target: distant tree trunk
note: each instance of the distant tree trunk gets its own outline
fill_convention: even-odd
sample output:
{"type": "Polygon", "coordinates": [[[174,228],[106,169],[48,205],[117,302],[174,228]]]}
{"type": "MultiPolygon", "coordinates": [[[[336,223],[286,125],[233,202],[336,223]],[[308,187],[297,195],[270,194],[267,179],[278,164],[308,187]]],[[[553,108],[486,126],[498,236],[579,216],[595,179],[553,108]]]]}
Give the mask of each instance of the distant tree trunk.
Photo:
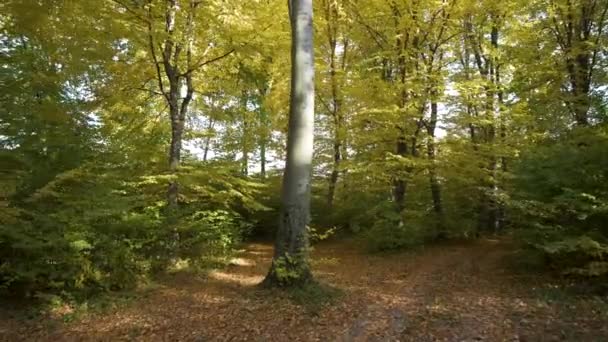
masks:
{"type": "Polygon", "coordinates": [[[314,130],[314,66],[313,43],[313,7],[312,0],[288,0],[292,35],[291,59],[292,57],[290,109],[286,167],[283,179],[282,199],[279,226],[272,265],[265,280],[266,284],[282,286],[292,286],[304,284],[312,279],[308,258],[308,241],[307,226],[310,216],[310,195],[314,130]]]}
{"type": "MultiPolygon", "coordinates": [[[[397,211],[400,212],[405,208],[405,197],[407,188],[407,184],[405,180],[401,177],[397,177],[393,182],[393,197],[396,207],[397,211]]],[[[396,146],[396,154],[400,156],[406,156],[408,151],[406,139],[403,132],[403,135],[399,137],[396,146]]]]}
{"type": "Polygon", "coordinates": [[[437,216],[438,222],[438,228],[439,232],[442,232],[444,228],[444,213],[441,195],[441,187],[439,183],[437,175],[436,160],[435,133],[438,117],[438,106],[436,100],[432,100],[431,105],[431,117],[427,127],[428,138],[427,143],[427,155],[431,164],[429,171],[429,179],[434,211],[437,216]]]}
{"type": "Polygon", "coordinates": [[[208,123],[205,141],[203,151],[203,161],[207,161],[208,159],[208,153],[210,149],[211,141],[211,137],[210,133],[212,129],[213,129],[215,124],[215,120],[210,118],[208,122],[208,123]]]}
{"type": "Polygon", "coordinates": [[[260,175],[262,179],[266,179],[266,162],[267,164],[266,155],[266,140],[263,138],[260,143],[260,175]]]}
{"type": "MultiPolygon", "coordinates": [[[[504,95],[501,82],[501,64],[497,57],[495,57],[495,82],[497,97],[497,102],[496,111],[499,122],[499,129],[500,143],[503,148],[506,144],[506,119],[503,111],[504,99],[504,95]]],[[[497,199],[497,210],[496,217],[495,232],[498,233],[503,232],[506,219],[506,213],[505,204],[501,201],[497,199]]],[[[499,47],[498,44],[499,37],[498,36],[498,29],[495,24],[493,28],[492,43],[493,48],[497,51],[499,47]]],[[[500,169],[503,175],[508,171],[507,164],[507,158],[503,154],[499,159],[500,165],[500,169]]],[[[500,190],[498,186],[498,178],[496,184],[497,182],[496,192],[500,190]]],[[[498,193],[495,192],[495,197],[498,197],[498,193]]]]}
{"type": "MultiPolygon", "coordinates": [[[[499,213],[497,200],[498,186],[497,172],[498,160],[495,150],[496,136],[496,96],[498,92],[495,75],[498,62],[497,58],[492,56],[492,53],[482,50],[482,45],[480,40],[484,37],[477,36],[470,22],[468,22],[466,27],[467,31],[466,37],[469,45],[473,53],[474,61],[477,67],[479,75],[484,82],[485,102],[484,114],[485,124],[477,127],[479,135],[476,137],[479,143],[483,143],[490,148],[487,155],[481,155],[482,161],[481,171],[487,175],[480,180],[480,190],[478,220],[477,231],[495,232],[497,228],[499,213]]],[[[490,42],[493,51],[498,48],[498,15],[492,15],[493,23],[490,34],[490,42]]],[[[472,133],[477,133],[473,129],[472,133]]]]}
{"type": "Polygon", "coordinates": [[[244,89],[242,93],[241,105],[243,125],[242,137],[241,144],[242,150],[241,169],[241,173],[246,176],[248,175],[249,163],[249,128],[248,107],[247,109],[248,101],[248,94],[244,89]]]}
{"type": "Polygon", "coordinates": [[[335,192],[339,176],[339,167],[341,159],[341,151],[339,143],[334,143],[334,162],[330,178],[327,203],[329,208],[333,207],[335,192]]]}
{"type": "Polygon", "coordinates": [[[323,1],[326,22],[327,40],[330,54],[329,58],[329,62],[331,90],[331,106],[330,110],[333,121],[333,161],[332,170],[329,181],[327,203],[329,208],[333,208],[334,199],[338,181],[340,174],[340,165],[343,158],[342,153],[344,141],[343,132],[342,99],[339,93],[338,74],[338,68],[344,71],[346,64],[346,56],[348,48],[348,40],[345,38],[343,42],[341,54],[341,63],[339,60],[339,54],[337,50],[339,35],[339,12],[336,1],[323,1]]]}
{"type": "Polygon", "coordinates": [[[264,104],[264,98],[269,95],[272,87],[272,80],[270,80],[266,85],[258,90],[260,98],[260,104],[258,109],[259,117],[259,121],[261,125],[261,130],[258,141],[260,150],[260,175],[262,179],[266,179],[267,157],[267,149],[270,133],[270,126],[271,124],[266,110],[264,104]]]}

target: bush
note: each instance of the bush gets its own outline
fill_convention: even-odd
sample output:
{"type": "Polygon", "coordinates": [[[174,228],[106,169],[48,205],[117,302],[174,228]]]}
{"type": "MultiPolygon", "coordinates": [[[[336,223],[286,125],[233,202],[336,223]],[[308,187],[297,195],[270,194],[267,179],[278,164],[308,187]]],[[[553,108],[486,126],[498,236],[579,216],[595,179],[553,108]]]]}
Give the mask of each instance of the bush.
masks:
{"type": "Polygon", "coordinates": [[[413,215],[410,215],[406,212],[401,215],[397,213],[392,202],[386,202],[375,208],[369,213],[375,220],[374,224],[368,229],[362,231],[362,236],[369,250],[374,252],[381,251],[389,251],[412,247],[423,244],[432,234],[426,225],[420,223],[415,220],[413,215]]]}
{"type": "Polygon", "coordinates": [[[12,217],[2,217],[3,223],[0,227],[0,289],[7,293],[23,296],[70,293],[89,296],[100,292],[133,288],[141,280],[157,272],[166,270],[180,260],[199,267],[229,256],[250,228],[242,216],[259,208],[252,198],[256,187],[233,176],[223,164],[215,171],[208,165],[206,171],[213,179],[213,183],[194,171],[186,170],[181,181],[184,197],[178,210],[167,211],[163,199],[166,188],[166,175],[137,175],[137,170],[95,164],[91,164],[60,174],[46,185],[20,201],[14,200],[7,203],[5,211],[10,212],[12,217]],[[189,178],[195,179],[196,184],[188,183],[189,178]]]}
{"type": "Polygon", "coordinates": [[[608,131],[606,127],[593,127],[575,130],[566,137],[559,140],[549,139],[524,155],[515,170],[515,192],[511,205],[515,224],[521,228],[520,235],[532,248],[545,255],[545,259],[550,266],[565,273],[592,276],[608,274],[606,262],[608,243],[608,228],[605,223],[608,222],[608,159],[605,154],[608,149],[608,131]]]}

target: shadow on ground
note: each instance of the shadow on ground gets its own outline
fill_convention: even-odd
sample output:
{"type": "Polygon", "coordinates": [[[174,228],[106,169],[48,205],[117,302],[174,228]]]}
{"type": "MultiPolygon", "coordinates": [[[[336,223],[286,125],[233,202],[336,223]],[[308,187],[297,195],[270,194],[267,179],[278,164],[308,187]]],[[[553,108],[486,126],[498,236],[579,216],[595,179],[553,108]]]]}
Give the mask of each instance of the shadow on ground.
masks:
{"type": "Polygon", "coordinates": [[[510,341],[608,341],[608,313],[604,302],[588,298],[571,298],[554,302],[542,297],[543,289],[551,287],[541,276],[515,274],[504,264],[512,250],[506,242],[485,240],[480,242],[437,246],[419,252],[384,255],[367,255],[348,243],[328,243],[317,246],[313,256],[313,266],[317,278],[323,283],[338,289],[342,293],[332,305],[319,307],[313,312],[291,300],[288,294],[275,291],[262,291],[258,286],[267,271],[272,253],[272,246],[264,244],[250,244],[224,269],[212,272],[204,280],[179,274],[165,281],[161,287],[129,306],[103,315],[92,315],[76,322],[49,327],[42,322],[35,322],[25,325],[13,322],[0,322],[0,336],[3,340],[54,341],[84,340],[89,341],[212,341],[510,341]]]}

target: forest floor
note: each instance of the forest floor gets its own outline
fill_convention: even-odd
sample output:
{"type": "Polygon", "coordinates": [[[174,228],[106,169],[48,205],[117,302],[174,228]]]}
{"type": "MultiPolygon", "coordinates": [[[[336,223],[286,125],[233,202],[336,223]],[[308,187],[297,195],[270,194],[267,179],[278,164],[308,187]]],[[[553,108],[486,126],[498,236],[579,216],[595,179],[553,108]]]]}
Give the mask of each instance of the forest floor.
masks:
{"type": "Polygon", "coordinates": [[[273,248],[266,244],[248,244],[226,269],[211,272],[207,277],[193,277],[186,274],[176,274],[142,296],[123,306],[101,313],[91,313],[67,323],[39,318],[26,321],[14,318],[0,318],[0,340],[17,341],[266,341],[608,341],[608,303],[596,298],[566,295],[547,278],[540,275],[515,273],[508,262],[513,251],[509,243],[489,240],[475,242],[443,244],[414,252],[374,255],[364,253],[352,243],[330,242],[317,245],[313,254],[313,268],[318,281],[335,290],[313,290],[300,293],[263,290],[258,287],[268,268],[273,248]],[[323,305],[323,299],[330,299],[331,303],[323,305]]]}

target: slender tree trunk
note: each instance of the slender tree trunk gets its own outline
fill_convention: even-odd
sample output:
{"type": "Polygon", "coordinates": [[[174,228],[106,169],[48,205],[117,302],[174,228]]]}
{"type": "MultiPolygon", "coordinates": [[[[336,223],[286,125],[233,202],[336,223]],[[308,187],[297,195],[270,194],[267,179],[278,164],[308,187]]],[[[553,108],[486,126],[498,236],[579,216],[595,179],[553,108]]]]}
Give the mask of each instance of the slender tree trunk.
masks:
{"type": "Polygon", "coordinates": [[[248,175],[249,161],[249,130],[249,126],[248,107],[247,109],[248,101],[248,95],[245,89],[242,92],[241,105],[243,125],[242,137],[241,144],[242,151],[241,166],[241,173],[246,176],[248,175]]]}
{"type": "Polygon", "coordinates": [[[270,124],[267,113],[264,107],[264,103],[263,99],[269,94],[272,87],[272,80],[267,83],[267,86],[259,90],[259,94],[261,99],[259,109],[259,121],[261,124],[261,130],[258,141],[260,150],[260,175],[262,179],[266,178],[267,151],[268,139],[269,141],[270,124]]]}
{"type": "MultiPolygon", "coordinates": [[[[171,124],[171,138],[169,154],[169,172],[175,176],[180,166],[183,134],[188,107],[193,97],[194,89],[191,71],[182,74],[178,65],[181,54],[184,50],[184,42],[176,40],[174,36],[176,24],[176,15],[179,7],[176,0],[168,0],[166,4],[165,19],[165,31],[166,37],[161,52],[163,69],[169,85],[168,94],[164,89],[154,42],[151,23],[153,19],[151,11],[152,7],[149,8],[149,40],[150,48],[156,68],[160,90],[168,101],[171,124]],[[180,101],[180,88],[184,82],[186,87],[186,96],[180,101]]],[[[198,3],[190,2],[186,22],[186,32],[185,47],[187,68],[190,69],[192,62],[192,55],[194,35],[194,12],[198,3]]],[[[169,208],[176,208],[178,204],[179,186],[177,179],[172,179],[169,184],[167,192],[167,202],[169,208]]]]}
{"type": "Polygon", "coordinates": [[[290,109],[286,167],[283,179],[282,199],[279,226],[272,265],[265,280],[266,284],[285,286],[301,285],[312,279],[308,258],[308,240],[307,227],[310,217],[310,197],[314,128],[314,65],[313,42],[313,7],[312,0],[288,0],[292,35],[291,59],[292,57],[290,109]]]}
{"type": "Polygon", "coordinates": [[[436,161],[435,135],[435,131],[438,118],[438,107],[437,103],[434,99],[431,103],[431,116],[430,121],[427,127],[428,138],[427,143],[427,154],[430,163],[429,174],[429,179],[434,211],[437,216],[438,222],[438,230],[440,234],[444,228],[444,212],[442,203],[441,190],[437,174],[436,161]]]}
{"type": "Polygon", "coordinates": [[[333,161],[332,170],[329,181],[327,204],[332,209],[338,180],[340,175],[340,164],[342,160],[343,131],[342,104],[341,97],[339,93],[338,74],[338,65],[341,64],[341,70],[344,71],[346,64],[346,55],[348,47],[348,42],[345,38],[342,48],[341,56],[342,61],[339,63],[339,55],[337,48],[339,33],[339,13],[336,2],[326,0],[323,2],[325,12],[326,26],[328,45],[330,54],[329,58],[329,62],[331,90],[331,113],[333,121],[333,161]]]}
{"type": "Polygon", "coordinates": [[[260,143],[260,167],[261,165],[260,174],[261,178],[264,179],[266,178],[266,162],[267,164],[266,155],[266,139],[264,138],[263,137],[260,143]]]}
{"type": "Polygon", "coordinates": [[[208,153],[210,149],[211,141],[211,137],[210,133],[212,129],[213,129],[215,124],[215,120],[210,118],[208,123],[207,130],[207,136],[205,139],[204,147],[203,152],[204,150],[203,157],[203,161],[207,161],[208,159],[208,153]]]}
{"type": "MultiPolygon", "coordinates": [[[[497,89],[497,99],[498,103],[496,108],[498,119],[500,123],[499,127],[500,143],[503,149],[506,147],[507,125],[505,114],[503,111],[504,97],[501,80],[501,65],[497,57],[495,76],[495,82],[497,89]]],[[[505,227],[506,217],[506,212],[505,203],[502,201],[498,201],[496,228],[496,233],[499,233],[503,231],[505,227]]],[[[503,177],[508,172],[507,159],[503,151],[503,154],[499,160],[500,162],[500,167],[503,177]]],[[[493,45],[496,50],[498,49],[498,30],[495,37],[493,37],[493,45]]]]}
{"type": "MultiPolygon", "coordinates": [[[[405,180],[401,177],[397,177],[393,182],[393,198],[398,212],[401,213],[405,207],[405,197],[407,188],[407,184],[405,180]]],[[[398,139],[396,146],[396,154],[400,156],[406,156],[408,151],[406,139],[402,134],[398,139]]]]}
{"type": "Polygon", "coordinates": [[[327,203],[329,208],[332,208],[333,206],[335,196],[335,192],[339,176],[339,170],[341,159],[341,149],[339,143],[334,143],[334,161],[332,171],[330,178],[327,203]]]}

